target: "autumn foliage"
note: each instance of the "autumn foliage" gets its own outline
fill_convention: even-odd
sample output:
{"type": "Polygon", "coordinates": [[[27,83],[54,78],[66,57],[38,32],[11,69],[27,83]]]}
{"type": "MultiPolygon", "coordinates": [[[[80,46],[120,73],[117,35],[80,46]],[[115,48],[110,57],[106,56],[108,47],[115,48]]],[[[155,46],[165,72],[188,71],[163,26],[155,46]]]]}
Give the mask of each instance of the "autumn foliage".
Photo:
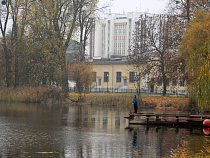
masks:
{"type": "Polygon", "coordinates": [[[17,102],[36,103],[56,103],[60,103],[64,101],[65,99],[65,98],[61,90],[61,89],[56,88],[52,87],[21,87],[17,88],[8,88],[0,89],[0,101],[9,102],[17,102]]]}
{"type": "Polygon", "coordinates": [[[78,100],[82,99],[82,94],[84,95],[89,91],[89,87],[91,86],[93,79],[93,74],[92,65],[85,62],[78,62],[76,63],[75,63],[69,67],[69,76],[70,80],[74,81],[76,84],[76,91],[79,95],[79,96],[78,100]]]}
{"type": "Polygon", "coordinates": [[[185,60],[187,73],[188,75],[188,86],[191,94],[190,97],[196,99],[198,94],[199,105],[203,109],[209,109],[209,102],[210,98],[209,95],[210,91],[209,84],[210,81],[209,76],[209,57],[210,51],[209,53],[210,35],[210,13],[207,12],[203,10],[199,10],[195,15],[193,19],[190,21],[188,29],[184,32],[184,34],[182,42],[180,46],[180,51],[182,56],[185,60]]]}

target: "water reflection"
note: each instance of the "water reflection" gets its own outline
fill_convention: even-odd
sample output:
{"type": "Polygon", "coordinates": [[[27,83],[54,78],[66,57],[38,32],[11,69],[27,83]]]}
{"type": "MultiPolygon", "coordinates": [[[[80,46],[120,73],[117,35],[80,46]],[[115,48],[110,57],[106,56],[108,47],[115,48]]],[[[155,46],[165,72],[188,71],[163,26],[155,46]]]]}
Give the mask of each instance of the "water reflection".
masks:
{"type": "Polygon", "coordinates": [[[209,136],[210,134],[210,128],[203,128],[203,133],[207,136],[209,136]]]}
{"type": "Polygon", "coordinates": [[[210,157],[210,137],[200,136],[201,135],[197,133],[197,136],[196,134],[184,137],[183,137],[179,146],[177,149],[171,152],[171,157],[210,157]]]}
{"type": "Polygon", "coordinates": [[[59,139],[59,132],[57,132],[57,125],[59,128],[61,119],[58,118],[62,116],[61,113],[68,113],[68,109],[64,106],[57,108],[54,106],[44,106],[28,104],[1,104],[0,107],[0,149],[1,157],[29,157],[27,156],[36,157],[42,157],[44,155],[40,153],[44,151],[50,153],[43,154],[47,156],[52,155],[57,155],[56,152],[59,153],[63,150],[63,148],[56,139],[59,139]]]}
{"type": "MultiPolygon", "coordinates": [[[[110,108],[106,107],[85,105],[80,106],[74,105],[76,106],[57,105],[49,106],[25,104],[4,104],[0,103],[0,158],[15,157],[56,157],[63,158],[91,157],[96,158],[101,157],[108,158],[116,157],[114,158],[123,157],[129,158],[132,157],[162,157],[166,155],[170,155],[172,150],[177,148],[185,137],[189,143],[188,149],[199,153],[206,142],[206,138],[203,134],[202,129],[192,129],[167,127],[145,126],[128,126],[128,121],[123,117],[128,113],[129,109],[125,108],[118,108],[114,107],[110,108]]],[[[144,109],[150,112],[155,112],[151,109],[144,109]]],[[[164,112],[165,111],[160,111],[157,113],[164,112]]]]}

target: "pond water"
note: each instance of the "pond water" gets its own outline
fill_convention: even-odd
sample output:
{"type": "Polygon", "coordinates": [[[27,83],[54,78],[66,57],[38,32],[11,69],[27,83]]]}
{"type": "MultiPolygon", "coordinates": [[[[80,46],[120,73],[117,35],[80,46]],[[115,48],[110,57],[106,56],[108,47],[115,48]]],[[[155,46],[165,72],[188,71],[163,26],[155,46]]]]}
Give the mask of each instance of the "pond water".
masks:
{"type": "MultiPolygon", "coordinates": [[[[162,127],[137,125],[128,127],[128,121],[123,117],[129,113],[129,108],[108,107],[85,105],[76,105],[72,106],[60,105],[49,106],[25,104],[10,104],[0,103],[0,158],[16,158],[18,157],[23,158],[27,157],[42,158],[48,157],[61,158],[118,158],[147,157],[162,157],[168,155],[173,151],[175,152],[178,146],[185,144],[183,148],[188,151],[198,153],[202,152],[208,155],[208,147],[210,138],[203,133],[203,129],[192,129],[182,128],[162,127]]],[[[178,113],[175,111],[154,111],[154,109],[146,109],[142,108],[140,112],[173,113],[178,113]]]]}

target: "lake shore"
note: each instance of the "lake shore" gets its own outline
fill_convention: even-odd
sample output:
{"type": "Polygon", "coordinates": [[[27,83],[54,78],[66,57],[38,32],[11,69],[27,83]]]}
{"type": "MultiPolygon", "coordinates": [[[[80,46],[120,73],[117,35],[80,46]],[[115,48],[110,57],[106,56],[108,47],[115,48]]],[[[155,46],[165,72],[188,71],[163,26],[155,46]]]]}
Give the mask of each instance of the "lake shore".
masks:
{"type": "MultiPolygon", "coordinates": [[[[141,95],[142,102],[137,106],[142,107],[155,108],[164,109],[171,109],[184,110],[188,110],[189,108],[189,99],[188,97],[180,96],[170,96],[152,95],[148,95],[142,94],[144,95],[141,95]]],[[[128,107],[132,106],[132,102],[134,94],[120,94],[114,93],[116,94],[108,93],[90,93],[86,95],[85,98],[84,102],[90,104],[102,106],[111,106],[124,107],[128,107]]],[[[75,93],[70,93],[70,97],[74,99],[79,96],[75,93]]]]}
{"type": "MultiPolygon", "coordinates": [[[[20,87],[18,88],[5,88],[0,90],[0,101],[5,102],[23,102],[28,103],[51,104],[72,104],[76,103],[71,101],[73,100],[78,100],[78,94],[76,93],[69,93],[69,98],[65,98],[64,95],[60,89],[52,87],[20,87]]],[[[184,96],[171,96],[151,95],[143,94],[142,93],[141,98],[138,98],[139,102],[139,107],[144,106],[144,107],[164,109],[172,109],[185,110],[189,109],[189,98],[184,96]],[[142,100],[141,102],[139,101],[142,100]]],[[[113,93],[90,93],[85,95],[84,99],[79,103],[84,104],[88,104],[102,106],[111,106],[124,107],[128,107],[132,106],[133,94],[113,93]]]]}

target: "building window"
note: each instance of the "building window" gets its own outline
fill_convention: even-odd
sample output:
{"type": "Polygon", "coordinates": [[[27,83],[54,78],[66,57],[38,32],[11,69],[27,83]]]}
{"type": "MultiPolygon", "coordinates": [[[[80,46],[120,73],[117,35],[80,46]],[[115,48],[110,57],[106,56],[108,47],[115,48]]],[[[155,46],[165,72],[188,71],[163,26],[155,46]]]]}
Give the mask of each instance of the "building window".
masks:
{"type": "Polygon", "coordinates": [[[109,72],[104,72],[104,82],[109,82],[109,72]]]}
{"type": "Polygon", "coordinates": [[[166,78],[166,85],[169,86],[169,78],[166,78]]]}
{"type": "Polygon", "coordinates": [[[177,81],[175,80],[172,81],[172,86],[177,86],[177,81]]]}
{"type": "Polygon", "coordinates": [[[116,82],[121,82],[121,72],[116,72],[116,82]]]}
{"type": "Polygon", "coordinates": [[[158,71],[160,74],[162,67],[161,66],[158,66],[158,71]]]}
{"type": "Polygon", "coordinates": [[[135,79],[135,72],[129,72],[129,82],[133,83],[135,79]]]}
{"type": "Polygon", "coordinates": [[[158,78],[157,85],[158,86],[162,86],[162,78],[160,78],[159,80],[158,78]]]}
{"type": "Polygon", "coordinates": [[[183,87],[184,87],[184,80],[182,79],[180,79],[180,86],[183,87]]]}

